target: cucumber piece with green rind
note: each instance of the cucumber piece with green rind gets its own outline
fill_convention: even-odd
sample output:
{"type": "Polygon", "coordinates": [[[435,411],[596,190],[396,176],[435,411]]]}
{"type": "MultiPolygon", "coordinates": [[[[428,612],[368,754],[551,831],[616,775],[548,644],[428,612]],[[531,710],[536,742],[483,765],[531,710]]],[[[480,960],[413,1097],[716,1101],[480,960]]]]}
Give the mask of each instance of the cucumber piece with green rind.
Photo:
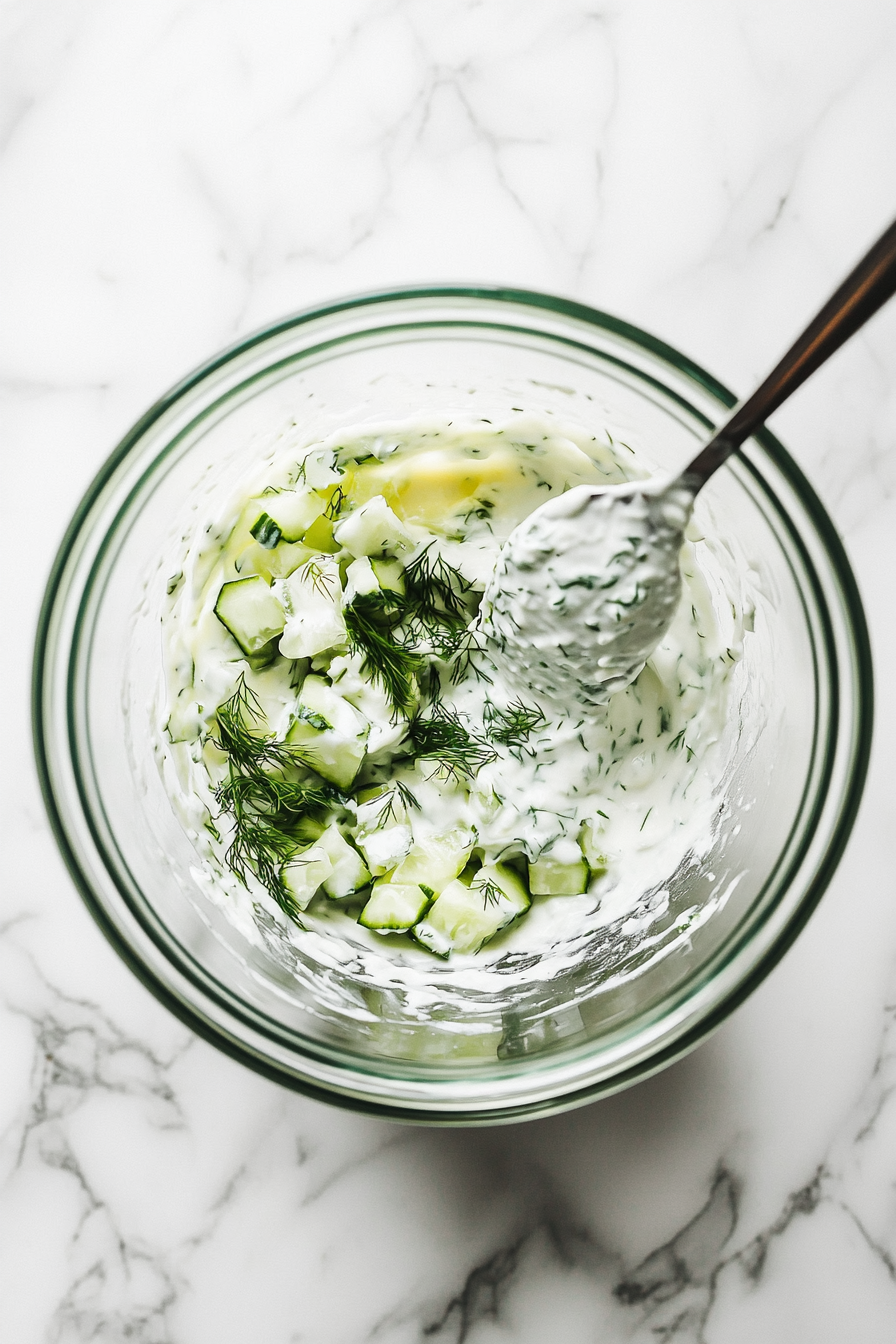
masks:
{"type": "Polygon", "coordinates": [[[266,549],[256,541],[252,541],[239,555],[234,562],[237,573],[243,578],[254,574],[261,575],[268,583],[273,580],[286,578],[307,561],[320,554],[300,542],[292,543],[281,542],[272,549],[266,549]]]}
{"type": "Polygon", "coordinates": [[[335,540],[355,557],[376,556],[411,549],[414,543],[404,526],[380,494],[368,501],[339,521],[335,528],[335,540]]]}
{"type": "Polygon", "coordinates": [[[331,554],[335,554],[342,549],[340,542],[334,539],[333,522],[321,514],[309,528],[302,537],[304,544],[313,549],[331,554]]]}
{"type": "Polygon", "coordinates": [[[579,895],[586,891],[589,879],[589,867],[584,859],[570,863],[559,862],[548,855],[544,855],[528,865],[529,888],[532,895],[579,895]]]}
{"type": "Polygon", "coordinates": [[[415,927],[414,934],[418,941],[434,950],[433,942],[448,942],[450,950],[462,953],[475,953],[488,941],[528,910],[531,902],[524,884],[515,872],[501,864],[484,864],[469,884],[461,877],[449,883],[431,905],[425,920],[415,927]]]}
{"type": "Polygon", "coordinates": [[[472,834],[458,827],[449,831],[418,840],[394,870],[389,880],[395,883],[415,883],[427,886],[437,895],[462,872],[469,858],[474,842],[472,834]]]}
{"type": "Polygon", "coordinates": [[[369,724],[365,717],[321,677],[308,676],[303,683],[299,696],[297,716],[286,735],[287,744],[299,749],[303,757],[316,772],[341,789],[348,789],[354,781],[365,755],[369,724]]]}
{"type": "Polygon", "coordinates": [[[275,548],[281,539],[282,531],[277,524],[266,512],[262,512],[251,527],[249,531],[262,548],[269,550],[275,548]]]}
{"type": "Polygon", "coordinates": [[[362,926],[380,932],[406,932],[422,918],[432,899],[418,884],[389,882],[374,882],[371,896],[361,912],[358,921],[362,926]]]}
{"type": "Polygon", "coordinates": [[[273,490],[256,499],[260,514],[249,530],[261,541],[257,530],[261,524],[262,518],[266,517],[279,534],[276,541],[261,543],[273,546],[281,539],[286,542],[295,542],[301,540],[308,530],[325,511],[326,503],[315,491],[273,490]]]}
{"type": "Polygon", "coordinates": [[[410,930],[410,935],[413,940],[428,951],[444,960],[448,958],[452,950],[451,940],[443,933],[432,926],[427,919],[423,919],[410,930]]]}
{"type": "Polygon", "coordinates": [[[230,632],[244,653],[251,655],[261,652],[267,644],[282,633],[286,619],[283,607],[262,577],[254,575],[223,584],[215,604],[215,615],[230,632]]]}
{"type": "Polygon", "coordinates": [[[332,865],[332,873],[323,881],[323,888],[326,895],[332,899],[346,899],[370,884],[371,875],[358,851],[347,841],[335,823],[331,823],[324,831],[316,843],[326,854],[332,865]]]}
{"type": "Polygon", "coordinates": [[[304,910],[325,881],[333,875],[333,863],[326,849],[321,844],[313,844],[284,864],[281,870],[281,877],[283,882],[299,909],[304,910]]]}
{"type": "Polygon", "coordinates": [[[370,562],[371,567],[379,585],[380,589],[403,595],[405,591],[404,566],[399,560],[373,558],[370,562]]]}

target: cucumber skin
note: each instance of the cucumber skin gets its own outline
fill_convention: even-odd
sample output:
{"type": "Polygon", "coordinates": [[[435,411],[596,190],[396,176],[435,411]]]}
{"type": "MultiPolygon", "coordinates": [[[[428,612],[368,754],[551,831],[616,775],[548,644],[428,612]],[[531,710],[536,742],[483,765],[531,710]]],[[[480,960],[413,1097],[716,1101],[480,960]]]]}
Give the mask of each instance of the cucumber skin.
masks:
{"type": "Polygon", "coordinates": [[[476,954],[482,946],[507,928],[528,910],[531,903],[530,898],[518,876],[503,865],[483,865],[470,885],[459,878],[450,883],[431,905],[426,918],[413,930],[416,940],[439,956],[447,955],[425,940],[435,941],[461,953],[476,954]],[[501,892],[496,902],[488,902],[484,890],[486,881],[492,883],[501,892]]]}
{"type": "Polygon", "coordinates": [[[266,550],[273,550],[282,538],[282,531],[276,523],[268,514],[263,512],[252,526],[250,532],[254,539],[266,550]]]}
{"type": "Polygon", "coordinates": [[[528,865],[530,891],[532,895],[558,896],[583,894],[587,888],[590,873],[584,857],[580,862],[571,864],[559,864],[548,859],[535,861],[528,865]]]}
{"type": "Polygon", "coordinates": [[[254,575],[224,583],[219,591],[214,610],[216,616],[230,633],[242,651],[249,657],[259,654],[281,634],[285,624],[285,612],[262,577],[254,575]],[[259,584],[262,590],[259,594],[261,601],[268,600],[268,620],[266,625],[263,619],[255,634],[247,636],[245,625],[238,620],[238,612],[230,611],[236,598],[238,609],[241,604],[234,590],[242,589],[245,597],[247,585],[253,585],[252,591],[257,593],[259,584]]]}
{"type": "Polygon", "coordinates": [[[370,898],[359,915],[358,923],[367,928],[380,933],[406,932],[422,919],[430,905],[432,899],[419,884],[397,884],[390,882],[381,882],[374,885],[370,898]],[[402,897],[394,893],[413,893],[415,891],[420,895],[411,911],[410,905],[403,913],[398,913],[397,908],[402,903],[402,897]],[[387,910],[379,912],[377,908],[384,905],[387,910]],[[390,902],[394,915],[389,915],[390,902]]]}

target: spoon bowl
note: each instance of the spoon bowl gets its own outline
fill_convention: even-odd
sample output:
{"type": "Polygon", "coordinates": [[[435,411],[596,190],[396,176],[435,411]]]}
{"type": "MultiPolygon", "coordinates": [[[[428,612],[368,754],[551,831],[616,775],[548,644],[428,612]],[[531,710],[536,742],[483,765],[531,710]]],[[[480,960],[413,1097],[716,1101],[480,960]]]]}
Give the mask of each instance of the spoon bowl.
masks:
{"type": "Polygon", "coordinates": [[[705,483],[781,404],[896,292],[896,221],[862,259],[750,398],[737,406],[730,417],[680,475],[612,487],[580,486],[542,505],[517,528],[505,544],[485,600],[481,628],[507,674],[566,709],[579,713],[603,704],[636,678],[674,620],[681,589],[679,557],[694,500],[705,483]]]}

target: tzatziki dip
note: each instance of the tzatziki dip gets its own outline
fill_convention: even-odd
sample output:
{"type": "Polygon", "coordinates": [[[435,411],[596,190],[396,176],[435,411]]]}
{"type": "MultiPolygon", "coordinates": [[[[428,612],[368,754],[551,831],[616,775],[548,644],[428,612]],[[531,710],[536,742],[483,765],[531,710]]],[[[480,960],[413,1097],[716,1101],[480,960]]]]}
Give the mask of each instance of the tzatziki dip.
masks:
{"type": "MultiPolygon", "coordinates": [[[[625,915],[692,857],[710,851],[725,765],[723,743],[732,673],[741,655],[745,619],[707,542],[692,523],[680,555],[682,587],[675,618],[635,680],[592,704],[539,675],[537,659],[507,659],[502,649],[539,643],[515,617],[521,597],[500,588],[507,539],[540,505],[580,486],[621,483],[650,474],[629,446],[522,412],[488,420],[458,414],[355,427],[310,446],[288,432],[262,465],[254,466],[218,516],[202,519],[173,569],[163,619],[165,689],[158,727],[163,774],[177,812],[199,852],[205,888],[245,928],[258,910],[278,919],[293,941],[334,939],[358,955],[382,957],[425,978],[427,965],[485,966],[510,950],[537,952],[625,915]]],[[[594,596],[574,546],[550,578],[557,590],[552,632],[575,618],[578,598],[594,596]]]]}

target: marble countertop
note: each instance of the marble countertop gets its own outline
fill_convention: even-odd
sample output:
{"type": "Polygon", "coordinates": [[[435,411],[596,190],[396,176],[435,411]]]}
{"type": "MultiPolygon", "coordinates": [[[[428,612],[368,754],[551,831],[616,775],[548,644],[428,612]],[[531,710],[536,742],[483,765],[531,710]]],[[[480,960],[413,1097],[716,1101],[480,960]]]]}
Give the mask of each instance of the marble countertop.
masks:
{"type": "Polygon", "coordinates": [[[447,1132],[382,1123],[310,1102],[257,1077],[190,1035],[129,974],[91,923],[54,848],[32,766],[27,703],[30,641],[52,553],[81,492],[119,437],[162,390],[216,349],[282,313],[351,291],[425,280],[497,281],[566,294],[634,321],[686,352],[738,392],[747,392],[896,210],[896,13],[891,0],[610,0],[337,0],[325,6],[288,0],[9,0],[0,11],[0,217],[4,695],[0,1002],[0,1335],[11,1344],[499,1344],[662,1342],[681,1344],[891,1344],[896,1337],[896,931],[894,717],[890,710],[896,501],[896,304],[882,314],[772,422],[830,508],[857,571],[873,634],[881,700],[869,784],[851,843],[819,911],[781,965],[704,1047],[635,1090],[567,1115],[502,1130],[447,1132]]]}

